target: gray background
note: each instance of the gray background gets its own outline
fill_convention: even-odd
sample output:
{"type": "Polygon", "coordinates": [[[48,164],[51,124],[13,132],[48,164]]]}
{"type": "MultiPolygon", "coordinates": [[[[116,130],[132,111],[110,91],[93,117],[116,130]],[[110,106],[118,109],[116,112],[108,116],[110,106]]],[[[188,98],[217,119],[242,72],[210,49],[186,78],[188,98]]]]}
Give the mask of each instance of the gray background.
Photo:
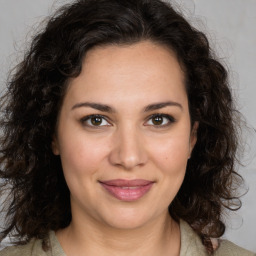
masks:
{"type": "MultiPolygon", "coordinates": [[[[237,97],[238,108],[242,112],[246,119],[248,128],[244,133],[244,141],[246,145],[246,150],[242,159],[246,166],[238,168],[245,180],[245,187],[240,191],[244,192],[248,188],[248,193],[242,197],[243,207],[236,213],[230,215],[226,215],[227,230],[225,237],[241,246],[251,250],[256,251],[256,203],[254,199],[256,195],[256,138],[255,134],[256,122],[255,108],[256,76],[256,0],[176,0],[174,5],[183,12],[194,25],[208,34],[212,48],[217,51],[219,56],[230,72],[230,79],[234,93],[237,97]]],[[[21,57],[34,30],[44,18],[61,4],[70,1],[38,0],[0,0],[0,89],[4,90],[8,70],[15,65],[21,57]]]]}

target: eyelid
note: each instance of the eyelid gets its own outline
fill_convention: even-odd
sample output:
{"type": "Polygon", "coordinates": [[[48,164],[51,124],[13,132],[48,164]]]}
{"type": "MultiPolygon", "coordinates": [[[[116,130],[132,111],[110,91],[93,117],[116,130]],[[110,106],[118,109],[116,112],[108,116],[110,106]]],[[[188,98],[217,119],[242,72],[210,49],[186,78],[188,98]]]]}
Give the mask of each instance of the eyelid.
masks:
{"type": "Polygon", "coordinates": [[[90,115],[84,116],[84,117],[80,119],[80,122],[85,126],[90,127],[97,128],[105,126],[111,126],[111,124],[109,120],[110,119],[105,116],[100,114],[92,114],[90,115]],[[98,125],[100,126],[95,125],[91,125],[87,123],[86,122],[92,118],[96,118],[94,117],[99,117],[106,121],[109,124],[107,125],[98,125]]]}
{"type": "Polygon", "coordinates": [[[163,113],[155,113],[153,114],[147,118],[146,123],[152,119],[152,118],[157,117],[161,117],[166,118],[168,119],[168,123],[163,125],[153,125],[155,124],[145,125],[148,126],[154,126],[156,128],[161,128],[169,126],[177,121],[176,120],[172,115],[171,115],[163,113]]]}

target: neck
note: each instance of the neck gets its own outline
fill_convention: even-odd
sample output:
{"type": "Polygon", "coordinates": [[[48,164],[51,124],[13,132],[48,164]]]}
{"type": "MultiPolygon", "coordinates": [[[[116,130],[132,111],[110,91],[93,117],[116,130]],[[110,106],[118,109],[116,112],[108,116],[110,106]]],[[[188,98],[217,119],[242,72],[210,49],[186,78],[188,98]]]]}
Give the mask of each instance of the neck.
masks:
{"type": "Polygon", "coordinates": [[[156,255],[179,255],[180,245],[180,236],[179,225],[171,218],[167,212],[162,217],[135,229],[118,229],[105,225],[100,224],[97,222],[92,223],[91,221],[81,221],[77,222],[74,220],[82,220],[79,218],[74,218],[70,225],[65,229],[57,232],[57,236],[67,256],[79,255],[92,255],[96,256],[101,255],[116,255],[120,256],[141,255],[149,255],[147,256],[156,255]]]}

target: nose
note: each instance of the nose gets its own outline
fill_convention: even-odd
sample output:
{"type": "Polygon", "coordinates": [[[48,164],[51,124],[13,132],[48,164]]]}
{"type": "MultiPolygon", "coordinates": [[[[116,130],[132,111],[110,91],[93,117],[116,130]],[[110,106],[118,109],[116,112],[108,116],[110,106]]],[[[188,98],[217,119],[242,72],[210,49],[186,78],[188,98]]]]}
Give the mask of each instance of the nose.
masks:
{"type": "Polygon", "coordinates": [[[145,149],[145,145],[143,142],[142,136],[135,128],[131,127],[127,127],[122,129],[120,127],[116,132],[113,138],[113,146],[109,157],[111,164],[117,166],[121,167],[126,170],[130,170],[136,167],[142,166],[146,164],[147,160],[147,154],[145,149]]]}

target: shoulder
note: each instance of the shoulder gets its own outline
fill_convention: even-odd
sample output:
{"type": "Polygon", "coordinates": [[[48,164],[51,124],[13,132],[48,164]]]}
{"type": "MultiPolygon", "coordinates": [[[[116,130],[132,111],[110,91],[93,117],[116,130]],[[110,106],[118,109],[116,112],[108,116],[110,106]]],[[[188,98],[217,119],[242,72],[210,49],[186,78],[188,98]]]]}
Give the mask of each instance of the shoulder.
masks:
{"type": "Polygon", "coordinates": [[[42,245],[42,240],[38,239],[31,239],[27,244],[23,245],[19,245],[11,246],[7,247],[0,251],[0,256],[35,256],[33,255],[40,256],[47,256],[51,254],[49,254],[43,250],[42,245]]]}
{"type": "Polygon", "coordinates": [[[202,243],[200,238],[194,231],[190,226],[189,224],[182,220],[180,220],[181,243],[180,256],[195,256],[193,255],[202,256],[207,256],[208,254],[203,244],[202,243]]]}
{"type": "Polygon", "coordinates": [[[227,240],[221,240],[220,243],[218,250],[216,251],[214,255],[217,256],[256,256],[256,254],[240,247],[233,243],[227,240]]]}
{"type": "Polygon", "coordinates": [[[33,252],[35,245],[35,241],[33,238],[30,242],[24,245],[12,246],[7,247],[0,251],[0,256],[19,256],[17,255],[31,256],[33,252]]]}
{"type": "Polygon", "coordinates": [[[13,246],[7,247],[0,251],[0,256],[17,256],[19,255],[30,256],[32,252],[30,245],[31,244],[27,244],[25,245],[13,246]]]}
{"type": "MultiPolygon", "coordinates": [[[[180,220],[181,240],[181,249],[180,256],[195,256],[193,255],[201,256],[205,256],[209,255],[206,250],[200,238],[188,224],[182,220],[180,220]]],[[[220,242],[217,249],[216,250],[213,255],[216,256],[256,256],[256,254],[246,250],[236,245],[229,241],[225,240],[220,240],[220,242]]]]}
{"type": "Polygon", "coordinates": [[[0,252],[0,256],[66,256],[58,241],[54,231],[50,231],[47,239],[45,243],[49,245],[49,250],[45,251],[43,248],[43,240],[39,239],[31,239],[30,242],[24,245],[14,246],[7,247],[1,251],[0,252]]]}

